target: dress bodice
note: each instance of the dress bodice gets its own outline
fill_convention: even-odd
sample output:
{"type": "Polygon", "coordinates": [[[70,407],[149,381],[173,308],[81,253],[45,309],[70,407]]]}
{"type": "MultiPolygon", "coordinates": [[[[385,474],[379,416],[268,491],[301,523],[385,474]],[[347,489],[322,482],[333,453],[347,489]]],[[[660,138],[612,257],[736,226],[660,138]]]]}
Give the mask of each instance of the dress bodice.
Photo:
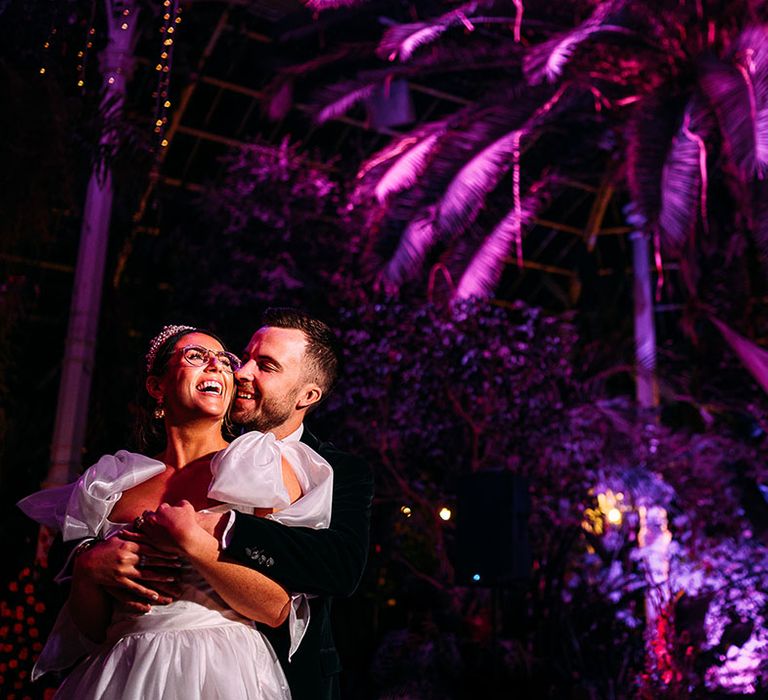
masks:
{"type": "MultiPolygon", "coordinates": [[[[238,510],[252,513],[254,509],[275,509],[267,517],[287,525],[327,529],[331,516],[333,471],[328,462],[303,442],[278,440],[270,433],[249,432],[239,437],[212,459],[208,497],[223,503],[214,510],[238,510]],[[302,488],[302,497],[291,504],[282,479],[282,456],[291,465],[302,488]]],[[[110,521],[109,516],[123,492],[163,472],[166,464],[147,456],[120,450],[113,455],[105,455],[75,482],[63,487],[37,492],[19,502],[20,508],[34,520],[61,531],[65,540],[110,536],[127,525],[110,521]]],[[[191,566],[182,568],[182,594],[171,604],[154,607],[145,615],[117,614],[108,631],[108,640],[131,634],[168,629],[191,629],[252,623],[227,606],[223,600],[191,566]]],[[[73,653],[85,651],[83,644],[74,644],[72,637],[77,635],[65,614],[50,638],[38,662],[37,673],[65,667],[64,660],[71,662],[73,653]]],[[[289,619],[291,638],[291,655],[297,649],[309,622],[309,606],[306,594],[296,593],[292,597],[289,619]]]]}

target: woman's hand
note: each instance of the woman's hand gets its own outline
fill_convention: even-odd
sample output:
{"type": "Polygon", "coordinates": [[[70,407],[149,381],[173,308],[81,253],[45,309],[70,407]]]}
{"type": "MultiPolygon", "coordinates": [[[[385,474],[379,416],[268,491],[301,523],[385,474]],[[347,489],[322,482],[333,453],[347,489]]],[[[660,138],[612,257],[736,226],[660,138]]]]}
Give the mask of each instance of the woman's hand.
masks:
{"type": "Polygon", "coordinates": [[[215,539],[198,524],[195,509],[189,501],[184,500],[173,506],[167,503],[161,504],[156,511],[145,511],[135,524],[138,529],[138,534],[127,533],[132,540],[139,542],[146,542],[162,551],[189,556],[202,549],[210,546],[209,540],[215,539]]]}
{"type": "Polygon", "coordinates": [[[86,577],[89,581],[110,591],[114,597],[119,597],[123,602],[136,601],[135,611],[146,612],[149,608],[147,601],[157,604],[168,604],[178,595],[178,568],[180,564],[176,555],[158,551],[147,543],[129,542],[122,538],[122,532],[98,543],[77,556],[74,564],[73,575],[86,577]]]}

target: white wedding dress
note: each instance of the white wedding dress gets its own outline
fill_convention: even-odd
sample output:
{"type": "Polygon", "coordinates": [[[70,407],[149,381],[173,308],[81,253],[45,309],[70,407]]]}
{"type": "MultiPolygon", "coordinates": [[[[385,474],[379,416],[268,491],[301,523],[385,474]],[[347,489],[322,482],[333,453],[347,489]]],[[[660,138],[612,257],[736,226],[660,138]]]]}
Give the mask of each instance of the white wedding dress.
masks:
{"type": "MultiPolygon", "coordinates": [[[[107,633],[107,641],[97,647],[80,636],[64,607],[35,667],[33,678],[49,670],[65,669],[84,654],[89,654],[68,676],[54,697],[60,700],[289,700],[290,694],[285,677],[272,648],[252,622],[233,611],[191,567],[182,568],[182,591],[179,599],[168,605],[154,607],[145,615],[115,614],[107,633]]],[[[214,509],[251,511],[255,508],[274,508],[280,510],[266,517],[291,525],[325,529],[330,523],[333,473],[327,461],[299,440],[279,441],[270,434],[251,432],[240,437],[212,460],[209,497],[225,504],[214,509]],[[291,505],[282,480],[281,454],[289,461],[302,487],[303,496],[291,505]]],[[[37,521],[61,530],[65,540],[111,535],[125,525],[110,522],[108,516],[124,491],[162,472],[166,465],[143,455],[123,451],[103,457],[74,484],[33,494],[18,504],[25,513],[37,521]]],[[[292,654],[298,646],[309,621],[309,605],[305,594],[293,595],[289,619],[292,654]]]]}

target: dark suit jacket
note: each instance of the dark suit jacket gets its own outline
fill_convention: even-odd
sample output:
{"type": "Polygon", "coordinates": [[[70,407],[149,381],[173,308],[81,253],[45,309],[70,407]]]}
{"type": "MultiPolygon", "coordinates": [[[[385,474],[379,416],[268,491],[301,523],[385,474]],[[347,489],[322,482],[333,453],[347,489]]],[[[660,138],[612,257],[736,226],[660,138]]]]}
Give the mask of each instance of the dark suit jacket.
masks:
{"type": "Polygon", "coordinates": [[[338,675],[341,665],[333,640],[330,617],[331,596],[350,596],[359,584],[367,558],[373,483],[372,471],[363,460],[338,450],[329,443],[322,443],[305,429],[302,440],[327,460],[334,469],[333,503],[330,528],[322,530],[285,526],[270,520],[238,513],[226,553],[233,558],[264,574],[290,591],[317,594],[310,602],[310,622],[302,642],[292,659],[288,662],[289,637],[287,623],[276,629],[262,628],[275,650],[288,679],[293,700],[331,700],[339,697],[338,675]]]}

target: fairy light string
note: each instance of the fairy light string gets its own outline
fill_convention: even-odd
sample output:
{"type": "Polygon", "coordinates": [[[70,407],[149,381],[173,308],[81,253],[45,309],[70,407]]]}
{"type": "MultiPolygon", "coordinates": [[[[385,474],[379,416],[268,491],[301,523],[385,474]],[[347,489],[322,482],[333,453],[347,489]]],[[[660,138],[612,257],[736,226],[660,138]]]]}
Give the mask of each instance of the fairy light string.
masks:
{"type": "Polygon", "coordinates": [[[169,95],[171,67],[172,63],[176,32],[182,20],[179,0],[163,0],[162,9],[163,25],[159,28],[162,38],[160,54],[155,69],[158,74],[158,82],[156,90],[153,94],[155,101],[155,110],[154,131],[159,149],[165,149],[168,145],[168,141],[165,136],[168,122],[168,114],[172,105],[169,95]]]}
{"type": "Polygon", "coordinates": [[[87,27],[83,47],[77,52],[76,79],[77,87],[84,91],[87,79],[86,75],[91,51],[93,47],[93,42],[96,31],[95,26],[95,21],[97,9],[97,2],[94,0],[91,4],[89,18],[82,23],[87,27]]]}
{"type": "Polygon", "coordinates": [[[55,40],[58,30],[54,25],[51,29],[47,37],[42,46],[42,56],[41,65],[39,69],[39,74],[44,75],[47,73],[49,65],[49,59],[51,48],[55,40]]]}
{"type": "MultiPolygon", "coordinates": [[[[159,28],[161,39],[160,51],[155,67],[158,77],[156,87],[152,94],[154,101],[153,127],[155,150],[160,152],[168,146],[166,132],[169,122],[169,112],[172,106],[170,95],[170,79],[174,49],[177,33],[182,20],[182,10],[179,0],[162,0],[162,24],[159,28]]],[[[85,38],[74,58],[76,87],[82,92],[86,90],[88,80],[89,61],[95,41],[98,0],[93,0],[87,18],[82,19],[81,24],[85,29],[85,38]]],[[[129,4],[118,1],[108,3],[109,7],[111,31],[134,33],[137,11],[129,4]]],[[[41,47],[41,58],[38,71],[40,76],[45,76],[50,72],[51,54],[61,33],[60,21],[55,21],[41,47]]],[[[109,85],[113,85],[123,72],[120,67],[115,68],[110,65],[105,67],[104,81],[109,85]]]]}

